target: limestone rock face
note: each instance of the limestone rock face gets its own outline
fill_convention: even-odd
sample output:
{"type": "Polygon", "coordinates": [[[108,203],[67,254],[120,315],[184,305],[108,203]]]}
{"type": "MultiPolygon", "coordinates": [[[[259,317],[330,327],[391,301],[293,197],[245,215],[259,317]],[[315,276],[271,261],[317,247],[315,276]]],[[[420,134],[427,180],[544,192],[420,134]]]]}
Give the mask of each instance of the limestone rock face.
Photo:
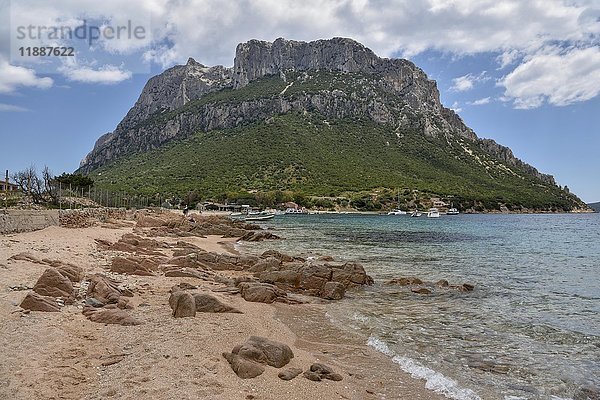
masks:
{"type": "Polygon", "coordinates": [[[280,38],[272,42],[252,40],[237,45],[233,68],[208,67],[190,59],[186,65],[174,66],[149,80],[137,101],[114,131],[101,136],[92,150],[80,163],[80,172],[87,173],[121,156],[153,150],[174,139],[184,139],[197,132],[231,128],[269,118],[282,113],[316,111],[328,119],[351,118],[367,118],[377,123],[388,124],[397,128],[416,130],[426,136],[442,138],[451,136],[467,140],[493,156],[522,169],[548,183],[555,182],[551,176],[545,175],[515,157],[509,149],[492,141],[479,139],[455,112],[442,106],[436,82],[428,78],[424,71],[408,60],[379,57],[371,50],[350,38],[336,38],[307,42],[288,40],[280,38]],[[352,76],[362,89],[341,89],[336,87],[309,93],[305,91],[288,96],[283,90],[279,95],[242,98],[238,101],[221,101],[209,97],[215,92],[225,90],[239,91],[259,79],[270,76],[278,77],[285,83],[293,84],[292,74],[297,81],[324,71],[352,76]],[[200,98],[204,101],[189,104],[200,98]]]}
{"type": "Polygon", "coordinates": [[[146,151],[157,147],[175,138],[184,138],[200,130],[205,131],[232,127],[293,110],[299,111],[315,108],[330,118],[350,116],[367,116],[375,121],[383,123],[400,123],[382,99],[373,99],[367,107],[353,100],[351,94],[337,90],[293,98],[266,99],[221,105],[212,102],[192,113],[184,113],[180,117],[153,124],[144,123],[163,112],[180,110],[189,102],[216,91],[228,88],[240,89],[255,80],[265,76],[278,75],[284,79],[287,71],[334,71],[351,73],[374,74],[381,77],[378,87],[398,97],[398,101],[409,106],[414,111],[423,111],[432,115],[422,127],[427,133],[437,134],[444,128],[474,140],[475,135],[455,113],[441,106],[436,83],[428,78],[424,72],[408,60],[380,58],[369,49],[354,40],[343,38],[305,42],[293,41],[280,38],[273,43],[253,40],[238,45],[233,68],[207,67],[190,59],[187,64],[173,67],[149,80],[136,103],[113,132],[103,135],[97,142],[93,150],[81,162],[81,171],[88,172],[122,155],[146,151]]]}

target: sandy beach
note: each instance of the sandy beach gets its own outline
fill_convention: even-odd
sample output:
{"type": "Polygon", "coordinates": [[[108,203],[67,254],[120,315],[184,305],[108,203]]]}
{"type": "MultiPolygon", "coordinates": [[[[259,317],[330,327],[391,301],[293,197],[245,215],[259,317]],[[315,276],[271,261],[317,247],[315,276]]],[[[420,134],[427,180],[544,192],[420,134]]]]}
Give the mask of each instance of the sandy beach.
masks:
{"type": "MultiPolygon", "coordinates": [[[[390,398],[437,399],[443,397],[425,389],[423,383],[405,374],[385,356],[366,346],[364,338],[354,337],[337,329],[325,318],[325,299],[307,304],[263,303],[247,301],[233,291],[223,291],[227,285],[214,279],[205,280],[195,277],[167,277],[158,271],[147,276],[110,273],[112,260],[124,252],[104,248],[98,243],[114,243],[127,234],[145,235],[164,246],[154,250],[166,258],[174,257],[173,246],[182,246],[184,242],[214,254],[235,255],[233,245],[239,238],[219,235],[158,236],[148,228],[142,229],[130,220],[82,228],[50,227],[40,231],[0,236],[0,346],[4,355],[0,358],[0,399],[200,399],[377,399],[390,398]],[[49,265],[40,260],[56,260],[82,267],[84,278],[74,285],[76,291],[83,292],[86,284],[95,273],[110,276],[132,292],[127,311],[141,324],[133,326],[92,322],[81,313],[86,300],[80,297],[57,312],[25,311],[18,306],[49,265]],[[284,343],[292,348],[294,356],[283,369],[266,366],[263,375],[250,379],[239,378],[221,353],[230,351],[253,335],[284,343]],[[171,287],[182,283],[197,287],[193,292],[208,294],[237,309],[242,313],[198,313],[192,318],[174,318],[169,303],[171,287]],[[288,368],[308,369],[315,362],[325,363],[344,378],[340,381],[324,380],[315,383],[301,375],[287,382],[279,378],[277,373],[288,368]]],[[[239,275],[239,271],[223,272],[229,278],[239,275]]]]}

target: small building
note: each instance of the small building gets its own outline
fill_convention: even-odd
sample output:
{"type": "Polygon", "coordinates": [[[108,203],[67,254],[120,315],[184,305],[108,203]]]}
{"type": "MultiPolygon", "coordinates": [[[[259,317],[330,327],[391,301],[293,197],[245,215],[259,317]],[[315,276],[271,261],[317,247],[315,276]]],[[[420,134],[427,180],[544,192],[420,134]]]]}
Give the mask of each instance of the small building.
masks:
{"type": "Polygon", "coordinates": [[[15,192],[20,190],[18,185],[8,182],[4,181],[0,181],[0,192],[15,192]]]}
{"type": "Polygon", "coordinates": [[[439,198],[430,198],[430,200],[432,203],[432,207],[438,208],[447,207],[448,205],[448,204],[439,198]]]}

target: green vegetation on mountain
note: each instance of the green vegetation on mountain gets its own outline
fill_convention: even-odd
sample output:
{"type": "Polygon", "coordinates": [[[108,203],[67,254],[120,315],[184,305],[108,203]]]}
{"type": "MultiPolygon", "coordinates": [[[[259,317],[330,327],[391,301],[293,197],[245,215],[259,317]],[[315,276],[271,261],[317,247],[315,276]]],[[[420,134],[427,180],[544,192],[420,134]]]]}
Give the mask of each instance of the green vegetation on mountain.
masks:
{"type": "MultiPolygon", "coordinates": [[[[195,191],[201,199],[239,199],[252,192],[254,199],[268,198],[273,202],[279,199],[277,193],[291,193],[290,199],[312,196],[331,198],[341,196],[353,201],[352,205],[364,209],[378,209],[382,203],[395,201],[395,188],[403,188],[403,202],[408,202],[414,190],[425,195],[452,196],[456,205],[465,208],[476,206],[484,209],[497,209],[502,204],[510,208],[572,209],[575,198],[554,185],[540,183],[537,179],[503,163],[480,150],[475,144],[461,138],[442,138],[427,137],[416,131],[395,131],[392,127],[365,119],[351,119],[327,120],[316,112],[282,114],[262,121],[230,129],[200,132],[185,140],[172,142],[155,150],[122,158],[98,169],[90,175],[96,184],[109,190],[134,192],[152,195],[159,193],[182,196],[195,191]]],[[[320,200],[326,206],[332,206],[331,201],[320,200]]]]}

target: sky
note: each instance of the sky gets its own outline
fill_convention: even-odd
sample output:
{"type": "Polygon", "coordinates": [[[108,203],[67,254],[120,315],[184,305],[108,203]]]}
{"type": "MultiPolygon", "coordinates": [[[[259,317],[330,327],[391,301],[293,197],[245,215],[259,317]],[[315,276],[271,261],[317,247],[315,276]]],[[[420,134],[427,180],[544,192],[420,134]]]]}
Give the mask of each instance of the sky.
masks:
{"type": "Polygon", "coordinates": [[[74,171],[100,135],[112,131],[136,101],[147,80],[170,66],[181,64],[191,57],[206,65],[232,66],[236,44],[253,39],[272,41],[279,37],[307,41],[339,36],[356,39],[382,57],[408,58],[436,80],[443,104],[455,110],[480,137],[491,138],[511,148],[517,157],[551,175],[588,203],[600,200],[600,0],[332,0],[328,1],[260,0],[105,0],[101,2],[86,0],[0,0],[0,170],[16,171],[34,165],[40,168],[46,165],[56,174],[74,171]],[[26,48],[42,47],[73,47],[72,56],[27,57],[26,48]]]}

